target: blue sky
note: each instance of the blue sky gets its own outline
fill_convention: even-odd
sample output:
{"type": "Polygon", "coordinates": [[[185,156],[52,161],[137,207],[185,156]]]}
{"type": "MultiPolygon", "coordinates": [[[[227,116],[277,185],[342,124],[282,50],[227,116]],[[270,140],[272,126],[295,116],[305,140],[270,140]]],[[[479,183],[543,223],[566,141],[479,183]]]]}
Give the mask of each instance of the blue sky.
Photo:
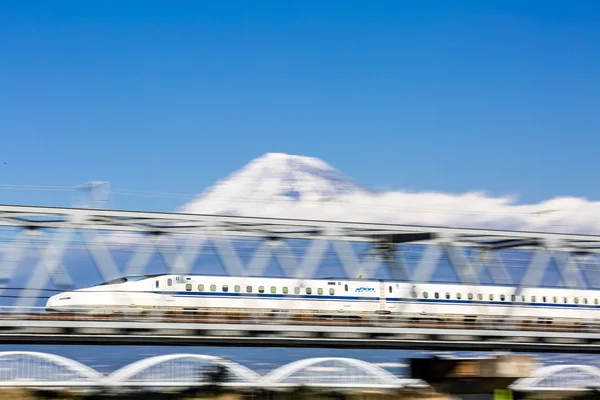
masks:
{"type": "MultiPolygon", "coordinates": [[[[321,158],[367,186],[456,192],[483,189],[495,195],[516,194],[527,203],[562,194],[600,199],[600,187],[595,184],[598,171],[600,83],[600,3],[593,1],[323,1],[87,1],[5,1],[0,3],[0,184],[43,185],[73,185],[92,180],[108,180],[114,188],[195,194],[264,152],[284,152],[321,158]]],[[[0,191],[1,203],[29,202],[32,193],[0,191]]],[[[40,204],[68,202],[68,195],[38,192],[33,200],[40,204]]],[[[125,208],[146,207],[153,199],[123,198],[119,205],[125,208]]],[[[180,200],[162,200],[158,208],[176,207],[180,200]]]]}

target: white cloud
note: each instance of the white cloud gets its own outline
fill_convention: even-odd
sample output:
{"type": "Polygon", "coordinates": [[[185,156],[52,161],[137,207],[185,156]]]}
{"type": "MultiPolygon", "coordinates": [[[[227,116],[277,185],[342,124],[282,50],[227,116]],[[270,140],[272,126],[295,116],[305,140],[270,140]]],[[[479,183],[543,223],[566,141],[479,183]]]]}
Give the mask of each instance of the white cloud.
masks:
{"type": "Polygon", "coordinates": [[[492,197],[479,192],[452,194],[431,192],[413,193],[394,191],[377,194],[360,194],[340,196],[328,201],[297,201],[280,196],[265,198],[227,198],[216,196],[210,194],[186,205],[182,211],[193,213],[220,214],[231,214],[249,216],[309,219],[363,222],[482,228],[581,233],[600,233],[600,203],[581,198],[567,197],[556,198],[535,204],[518,204],[514,197],[492,197]]]}

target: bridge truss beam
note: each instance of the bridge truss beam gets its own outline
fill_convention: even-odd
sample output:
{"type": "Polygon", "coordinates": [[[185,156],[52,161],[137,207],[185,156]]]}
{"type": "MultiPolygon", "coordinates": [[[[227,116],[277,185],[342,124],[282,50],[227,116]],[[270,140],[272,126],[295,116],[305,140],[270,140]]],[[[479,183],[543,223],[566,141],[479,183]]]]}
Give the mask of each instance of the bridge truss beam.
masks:
{"type": "MultiPolygon", "coordinates": [[[[143,274],[156,253],[162,257],[169,273],[185,274],[191,272],[199,256],[210,246],[228,275],[263,276],[271,260],[275,260],[287,277],[312,278],[327,256],[333,254],[348,277],[372,278],[382,265],[387,265],[393,278],[415,282],[430,282],[442,257],[449,259],[461,283],[478,284],[485,269],[496,284],[513,284],[522,287],[539,285],[551,261],[557,264],[566,287],[580,287],[586,284],[581,269],[583,264],[598,268],[596,257],[600,251],[600,236],[493,230],[284,219],[89,209],[0,205],[0,225],[11,232],[12,238],[0,244],[0,284],[5,288],[17,273],[27,252],[37,249],[39,258],[26,285],[26,289],[41,289],[51,280],[57,287],[71,287],[74,281],[64,264],[64,254],[77,245],[88,252],[102,278],[108,280],[126,274],[143,274]],[[520,281],[515,282],[508,272],[505,263],[498,255],[499,250],[512,249],[532,250],[534,254],[520,281]],[[402,249],[406,245],[424,245],[422,252],[412,271],[402,249]],[[115,247],[136,248],[126,265],[118,265],[111,253],[115,247]],[[240,240],[252,241],[255,247],[250,257],[244,262],[235,243],[240,240]],[[310,242],[299,257],[293,250],[292,241],[310,242]],[[362,254],[353,247],[357,243],[368,243],[368,251],[362,254]]],[[[18,302],[20,306],[32,305],[37,292],[23,293],[18,302]]]]}

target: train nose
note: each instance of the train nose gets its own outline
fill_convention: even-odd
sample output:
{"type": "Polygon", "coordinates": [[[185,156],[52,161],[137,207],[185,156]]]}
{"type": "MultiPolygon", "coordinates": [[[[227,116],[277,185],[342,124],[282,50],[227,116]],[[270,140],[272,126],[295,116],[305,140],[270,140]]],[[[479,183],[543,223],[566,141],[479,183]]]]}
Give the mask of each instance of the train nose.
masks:
{"type": "Polygon", "coordinates": [[[62,293],[49,297],[46,303],[45,310],[48,312],[55,312],[63,310],[67,306],[68,306],[72,297],[70,293],[62,293]]]}
{"type": "Polygon", "coordinates": [[[48,299],[45,306],[45,310],[48,312],[55,311],[55,309],[57,302],[57,295],[55,295],[48,298],[48,299]]]}

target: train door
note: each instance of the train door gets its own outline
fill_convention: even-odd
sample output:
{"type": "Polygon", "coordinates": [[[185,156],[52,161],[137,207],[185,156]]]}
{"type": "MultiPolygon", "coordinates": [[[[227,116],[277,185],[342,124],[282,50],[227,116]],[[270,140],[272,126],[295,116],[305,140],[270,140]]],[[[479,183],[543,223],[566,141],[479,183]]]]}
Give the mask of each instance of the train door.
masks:
{"type": "Polygon", "coordinates": [[[152,296],[155,301],[160,301],[162,300],[164,295],[162,294],[163,290],[163,284],[164,284],[160,279],[156,279],[156,280],[152,282],[152,291],[153,295],[152,296]]]}
{"type": "MultiPolygon", "coordinates": [[[[350,295],[349,289],[350,290],[348,283],[344,283],[343,288],[341,295],[344,299],[341,303],[341,306],[338,311],[341,312],[348,312],[352,310],[352,303],[348,298],[350,295]]],[[[338,284],[341,285],[341,283],[338,284]]]]}
{"type": "Polygon", "coordinates": [[[174,301],[173,293],[175,290],[174,285],[174,281],[172,277],[168,277],[164,280],[165,290],[164,288],[165,295],[164,299],[168,302],[170,302],[174,301]]]}

